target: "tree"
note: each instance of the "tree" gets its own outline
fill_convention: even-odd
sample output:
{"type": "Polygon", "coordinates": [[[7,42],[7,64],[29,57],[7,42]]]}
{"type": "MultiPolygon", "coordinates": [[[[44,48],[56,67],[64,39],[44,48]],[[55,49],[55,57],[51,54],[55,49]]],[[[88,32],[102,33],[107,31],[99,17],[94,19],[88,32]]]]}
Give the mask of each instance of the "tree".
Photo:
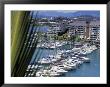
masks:
{"type": "Polygon", "coordinates": [[[78,36],[76,36],[75,39],[76,42],[78,42],[82,39],[78,36]]]}

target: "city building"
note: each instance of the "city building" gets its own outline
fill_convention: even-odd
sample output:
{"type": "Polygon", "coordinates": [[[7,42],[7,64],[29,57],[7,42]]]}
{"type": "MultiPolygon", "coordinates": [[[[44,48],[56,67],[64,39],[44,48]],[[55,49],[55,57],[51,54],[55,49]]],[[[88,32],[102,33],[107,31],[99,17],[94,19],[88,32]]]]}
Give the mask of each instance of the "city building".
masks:
{"type": "Polygon", "coordinates": [[[96,21],[75,21],[71,23],[69,23],[68,27],[69,31],[68,33],[69,37],[71,35],[77,35],[82,39],[94,41],[99,41],[100,39],[100,21],[98,20],[96,21]]]}
{"type": "Polygon", "coordinates": [[[49,26],[48,34],[53,35],[51,34],[56,35],[61,32],[65,31],[66,27],[67,24],[65,22],[57,23],[59,22],[54,23],[56,22],[52,23],[50,23],[50,28],[49,26]]]}
{"type": "Polygon", "coordinates": [[[86,26],[86,21],[74,21],[73,23],[69,23],[69,33],[67,34],[72,35],[78,35],[82,40],[84,38],[84,34],[86,26]]]}
{"type": "Polygon", "coordinates": [[[90,40],[95,41],[99,41],[100,39],[100,21],[92,21],[90,24],[90,40]]]}

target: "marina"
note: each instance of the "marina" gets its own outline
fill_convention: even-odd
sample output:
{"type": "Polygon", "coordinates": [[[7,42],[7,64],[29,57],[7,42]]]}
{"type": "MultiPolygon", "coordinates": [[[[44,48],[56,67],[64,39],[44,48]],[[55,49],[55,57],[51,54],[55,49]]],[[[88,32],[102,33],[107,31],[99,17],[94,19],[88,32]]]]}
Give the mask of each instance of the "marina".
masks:
{"type": "Polygon", "coordinates": [[[107,35],[106,26],[106,6],[95,6],[89,6],[71,5],[67,5],[68,8],[65,9],[66,5],[62,5],[52,9],[52,7],[56,7],[51,5],[49,9],[49,5],[40,5],[40,7],[37,5],[33,7],[34,6],[28,5],[30,6],[25,6],[27,10],[17,10],[5,9],[8,14],[10,10],[10,15],[5,18],[10,20],[9,21],[5,20],[6,24],[10,24],[11,26],[12,27],[6,26],[5,35],[6,39],[5,54],[5,60],[6,66],[5,64],[6,77],[5,82],[13,83],[42,84],[92,84],[106,84],[107,82],[107,47],[106,45],[107,41],[106,33],[107,35]]]}
{"type": "MultiPolygon", "coordinates": [[[[85,74],[84,75],[82,74],[79,75],[86,76],[86,73],[89,77],[89,74],[88,75],[85,68],[85,71],[82,70],[83,69],[84,65],[85,67],[89,65],[91,65],[91,63],[95,57],[96,56],[91,56],[93,57],[89,56],[94,54],[93,53],[95,54],[95,51],[100,50],[94,45],[86,45],[89,43],[85,44],[78,48],[79,47],[70,48],[68,45],[64,46],[68,48],[67,49],[63,49],[59,48],[61,47],[52,49],[50,48],[42,48],[44,49],[40,48],[42,47],[36,48],[36,52],[37,52],[39,48],[39,52],[40,50],[42,54],[38,53],[36,59],[34,59],[35,61],[32,60],[26,71],[25,76],[26,77],[62,77],[62,76],[66,77],[75,76],[79,76],[76,74],[77,75],[73,74],[78,71],[77,70],[79,71],[79,67],[81,69],[80,73],[84,73],[85,72],[85,74]],[[59,50],[54,50],[56,49],[61,49],[59,50]],[[41,55],[40,58],[39,57],[40,54],[41,55]],[[39,61],[36,60],[38,60],[38,57],[39,59],[39,61]],[[82,66],[82,69],[81,68],[82,66]]],[[[89,72],[91,71],[89,67],[89,72]]],[[[95,74],[95,75],[99,76],[96,74],[95,74]]],[[[99,70],[99,65],[98,68],[99,70]]],[[[98,55],[97,57],[99,57],[98,55]]],[[[87,69],[88,71],[88,68],[87,69]]]]}
{"type": "MultiPolygon", "coordinates": [[[[96,19],[98,18],[91,16],[84,15],[77,17],[77,19],[75,19],[58,17],[49,19],[50,18],[43,18],[33,19],[32,24],[30,27],[30,29],[27,35],[27,38],[31,32],[31,36],[30,39],[25,42],[24,44],[26,47],[26,43],[29,49],[32,49],[33,53],[32,53],[30,61],[25,68],[26,70],[26,72],[24,74],[25,77],[66,77],[72,76],[70,77],[79,76],[77,75],[78,74],[74,75],[74,71],[76,71],[80,69],[82,67],[86,65],[91,65],[92,62],[94,66],[93,60],[91,60],[101,53],[96,53],[96,56],[95,54],[96,50],[100,50],[100,19],[96,19]],[[94,56],[88,56],[93,54],[94,52],[94,56]],[[34,27],[33,25],[34,23],[34,27]]],[[[86,75],[82,75],[83,72],[88,76],[92,76],[85,72],[86,70],[85,71],[80,71],[80,75],[85,76],[87,76],[86,75]]],[[[92,72],[90,67],[87,68],[89,69],[88,73],[91,71],[92,72]]],[[[99,66],[98,69],[100,68],[99,66]]]]}

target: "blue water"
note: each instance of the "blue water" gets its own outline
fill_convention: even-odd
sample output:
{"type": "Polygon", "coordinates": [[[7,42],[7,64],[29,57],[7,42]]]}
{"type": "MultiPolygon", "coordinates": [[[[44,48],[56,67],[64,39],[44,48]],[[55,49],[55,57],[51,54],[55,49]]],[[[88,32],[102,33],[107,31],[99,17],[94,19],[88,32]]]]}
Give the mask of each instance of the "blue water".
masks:
{"type": "MultiPolygon", "coordinates": [[[[66,73],[65,73],[64,77],[99,77],[100,75],[100,50],[99,49],[92,52],[92,53],[87,55],[87,57],[91,59],[90,63],[84,63],[75,70],[70,71],[66,73]]],[[[51,50],[45,49],[40,49],[39,47],[39,51],[37,48],[36,50],[31,61],[32,64],[33,62],[37,61],[38,58],[46,57],[47,55],[47,58],[49,54],[53,54],[54,56],[54,51],[56,50],[49,49],[51,50]]]]}
{"type": "Polygon", "coordinates": [[[49,49],[47,49],[43,48],[45,49],[40,48],[38,49],[36,49],[32,58],[32,59],[30,63],[33,63],[34,62],[38,60],[38,57],[40,59],[44,57],[45,57],[45,58],[49,56],[47,55],[55,55],[55,50],[49,49]],[[35,60],[35,61],[34,61],[34,60],[35,60]]]}
{"type": "Polygon", "coordinates": [[[90,54],[86,56],[91,59],[91,62],[89,63],[84,63],[78,68],[76,70],[70,71],[64,75],[67,77],[99,77],[100,75],[100,50],[99,49],[94,51],[90,54]]]}
{"type": "Polygon", "coordinates": [[[38,26],[40,27],[36,26],[32,27],[34,26],[30,26],[29,32],[31,32],[31,29],[34,33],[36,30],[36,32],[40,31],[38,32],[44,32],[45,33],[49,30],[49,26],[38,26]]]}

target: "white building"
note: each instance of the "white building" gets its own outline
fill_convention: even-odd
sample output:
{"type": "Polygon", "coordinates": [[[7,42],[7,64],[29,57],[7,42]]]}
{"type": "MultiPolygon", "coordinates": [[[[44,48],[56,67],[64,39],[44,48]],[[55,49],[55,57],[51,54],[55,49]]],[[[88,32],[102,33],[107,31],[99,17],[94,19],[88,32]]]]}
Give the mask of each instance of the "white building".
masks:
{"type": "Polygon", "coordinates": [[[86,21],[74,21],[73,23],[69,23],[68,29],[69,29],[68,35],[70,36],[71,35],[76,35],[80,36],[81,39],[86,39],[94,41],[96,40],[100,40],[100,21],[91,21],[87,23],[86,21]]]}
{"type": "Polygon", "coordinates": [[[94,40],[100,40],[100,21],[92,21],[90,24],[90,40],[96,41],[94,40]]]}
{"type": "Polygon", "coordinates": [[[81,39],[84,38],[84,33],[86,26],[86,22],[84,21],[74,21],[74,22],[69,24],[69,34],[72,35],[76,35],[80,36],[81,39]]]}

